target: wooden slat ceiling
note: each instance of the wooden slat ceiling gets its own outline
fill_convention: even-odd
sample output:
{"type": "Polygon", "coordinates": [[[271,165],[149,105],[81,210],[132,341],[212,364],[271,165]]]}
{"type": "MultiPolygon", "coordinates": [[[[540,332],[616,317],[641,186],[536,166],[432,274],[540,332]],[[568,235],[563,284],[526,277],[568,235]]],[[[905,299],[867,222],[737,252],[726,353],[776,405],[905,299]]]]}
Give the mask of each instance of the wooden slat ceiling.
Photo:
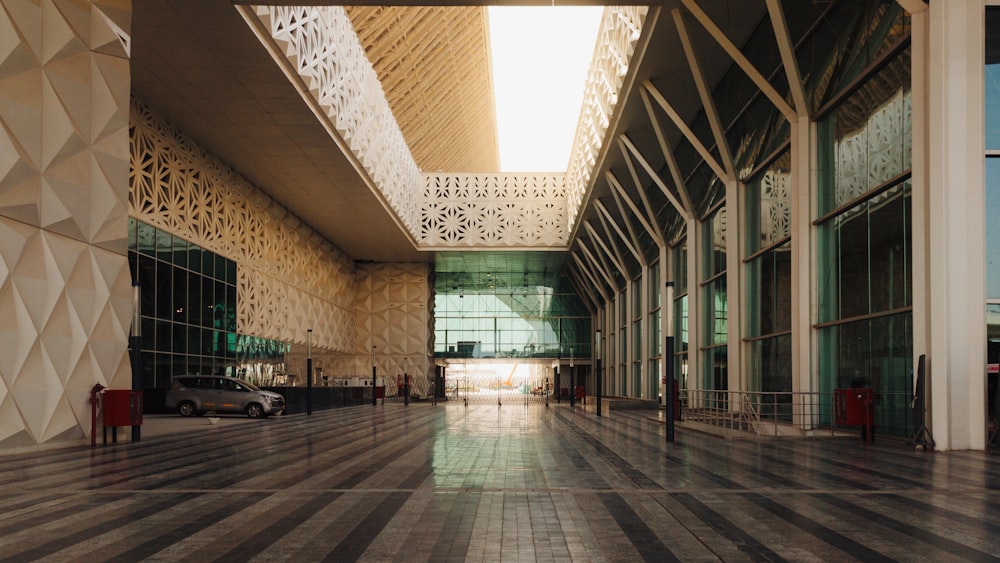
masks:
{"type": "Polygon", "coordinates": [[[487,17],[484,7],[422,7],[352,6],[346,8],[361,41],[382,85],[389,103],[415,160],[422,171],[486,173],[499,171],[499,163],[496,123],[489,55],[487,17]]]}

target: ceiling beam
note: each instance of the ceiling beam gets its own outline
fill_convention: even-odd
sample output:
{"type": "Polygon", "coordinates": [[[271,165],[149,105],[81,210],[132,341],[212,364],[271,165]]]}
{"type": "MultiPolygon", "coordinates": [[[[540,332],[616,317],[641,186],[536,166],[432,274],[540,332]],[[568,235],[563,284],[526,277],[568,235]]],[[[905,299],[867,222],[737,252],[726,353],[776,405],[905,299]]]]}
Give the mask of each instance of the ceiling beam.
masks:
{"type": "Polygon", "coordinates": [[[638,220],[654,240],[659,239],[659,233],[646,220],[641,212],[628,195],[625,189],[610,170],[606,170],[605,173],[608,181],[612,188],[617,191],[622,198],[626,203],[632,212],[634,217],[638,220]]]}
{"type": "Polygon", "coordinates": [[[638,174],[628,150],[622,138],[626,136],[623,133],[618,140],[620,149],[639,197],[646,212],[649,223],[654,229],[653,237],[658,243],[662,243],[663,239],[663,234],[656,220],[656,216],[649,202],[645,187],[638,174]]]}
{"type": "Polygon", "coordinates": [[[669,189],[649,163],[634,144],[623,134],[620,138],[623,144],[639,163],[666,197],[674,208],[686,219],[690,218],[690,213],[686,208],[669,189]]]}
{"type": "Polygon", "coordinates": [[[795,109],[785,99],[753,65],[742,53],[739,49],[697,4],[695,0],[682,0],[683,4],[733,60],[747,75],[761,91],[790,122],[797,117],[795,109]]]}
{"type": "Polygon", "coordinates": [[[609,190],[615,202],[617,208],[629,234],[634,247],[638,253],[640,246],[640,242],[632,221],[628,218],[630,214],[625,210],[621,197],[616,189],[613,188],[609,190]]]}
{"type": "Polygon", "coordinates": [[[681,200],[682,206],[686,213],[680,212],[683,216],[688,217],[692,216],[694,212],[694,207],[685,183],[680,173],[678,165],[670,147],[667,142],[665,134],[649,98],[648,92],[644,89],[640,89],[640,96],[647,112],[647,115],[653,128],[659,145],[681,200]]]}
{"type": "Polygon", "coordinates": [[[579,255],[574,250],[571,255],[578,268],[586,275],[593,287],[597,289],[603,298],[604,302],[608,302],[608,296],[604,289],[604,285],[599,282],[595,276],[579,257],[579,255]]]}
{"type": "Polygon", "coordinates": [[[647,265],[644,257],[632,243],[619,226],[613,217],[600,200],[595,197],[594,202],[595,206],[606,229],[609,222],[625,245],[633,255],[643,266],[647,265]]]}
{"type": "Polygon", "coordinates": [[[583,240],[578,238],[577,242],[584,255],[593,267],[606,281],[610,289],[616,292],[619,290],[618,284],[614,282],[609,269],[597,259],[583,240]]]}
{"type": "Polygon", "coordinates": [[[611,251],[605,243],[602,238],[591,225],[589,220],[584,220],[584,227],[591,237],[604,251],[608,258],[618,269],[624,279],[630,279],[629,273],[622,262],[611,251]]]}
{"type": "Polygon", "coordinates": [[[737,177],[734,161],[716,106],[702,69],[702,65],[691,41],[681,9],[674,9],[672,13],[693,78],[702,103],[703,110],[711,128],[722,163],[726,171],[723,181],[730,182],[735,181],[737,177]]]}
{"type": "Polygon", "coordinates": [[[684,136],[693,146],[699,154],[718,177],[723,178],[727,178],[727,172],[698,138],[675,109],[648,79],[643,84],[644,87],[684,136]]]}
{"type": "Polygon", "coordinates": [[[569,263],[567,269],[567,279],[584,303],[589,313],[593,314],[600,304],[587,284],[581,282],[577,267],[573,263],[569,263]]]}
{"type": "Polygon", "coordinates": [[[806,100],[805,89],[801,79],[794,47],[790,37],[783,11],[778,0],[766,0],[772,26],[778,46],[790,91],[798,117],[808,117],[808,105],[806,100]]]}
{"type": "MultiPolygon", "coordinates": [[[[601,225],[607,243],[614,251],[620,263],[626,264],[623,253],[621,252],[619,244],[616,239],[618,238],[613,235],[610,228],[607,223],[606,219],[600,213],[596,213],[597,217],[601,225]]],[[[639,264],[642,264],[641,259],[639,264]]]]}

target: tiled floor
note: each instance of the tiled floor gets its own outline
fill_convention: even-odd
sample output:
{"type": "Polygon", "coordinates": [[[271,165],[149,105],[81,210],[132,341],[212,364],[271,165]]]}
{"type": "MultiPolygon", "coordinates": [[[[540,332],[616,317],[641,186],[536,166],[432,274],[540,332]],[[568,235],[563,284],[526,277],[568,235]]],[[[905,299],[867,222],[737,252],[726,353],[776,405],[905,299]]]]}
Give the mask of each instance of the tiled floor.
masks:
{"type": "Polygon", "coordinates": [[[369,406],[259,421],[227,419],[212,427],[203,419],[151,419],[140,443],[0,457],[0,560],[319,561],[890,561],[997,560],[1000,554],[1000,459],[978,452],[911,452],[894,443],[865,444],[858,439],[770,440],[724,440],[678,429],[676,442],[666,448],[662,425],[648,419],[649,413],[608,413],[602,418],[567,405],[502,407],[413,404],[369,406]]]}

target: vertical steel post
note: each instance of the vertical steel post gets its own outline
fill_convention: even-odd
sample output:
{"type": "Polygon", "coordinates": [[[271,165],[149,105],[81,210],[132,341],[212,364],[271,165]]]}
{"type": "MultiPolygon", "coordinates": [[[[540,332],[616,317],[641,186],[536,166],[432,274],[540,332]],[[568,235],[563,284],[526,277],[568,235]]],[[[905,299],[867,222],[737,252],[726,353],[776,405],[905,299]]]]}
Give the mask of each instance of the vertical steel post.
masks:
{"type": "Polygon", "coordinates": [[[602,338],[601,330],[597,329],[595,335],[595,382],[596,390],[597,416],[602,416],[602,376],[601,372],[602,338]]]}
{"type": "Polygon", "coordinates": [[[372,406],[376,406],[377,402],[377,370],[375,360],[375,355],[376,347],[374,344],[372,347],[372,406]]]}
{"type": "Polygon", "coordinates": [[[311,345],[312,329],[307,329],[307,352],[306,383],[306,412],[308,416],[312,414],[311,394],[312,388],[312,379],[313,365],[311,345]]]}
{"type": "MultiPolygon", "coordinates": [[[[131,335],[129,343],[132,351],[131,358],[132,377],[131,382],[131,387],[133,391],[142,391],[141,360],[141,341],[140,286],[138,281],[133,281],[133,314],[131,335]]],[[[131,428],[131,438],[132,442],[138,442],[141,438],[141,426],[134,424],[131,428]]]]}
{"type": "Polygon", "coordinates": [[[557,400],[557,404],[561,403],[561,353],[554,372],[554,385],[556,390],[557,400]]]}
{"type": "Polygon", "coordinates": [[[675,378],[674,369],[673,305],[674,281],[667,281],[666,286],[666,301],[662,306],[665,313],[665,343],[663,356],[664,360],[664,372],[665,388],[664,392],[666,427],[666,442],[671,443],[675,441],[675,402],[676,398],[674,384],[675,378]]]}
{"type": "Polygon", "coordinates": [[[570,348],[570,403],[571,407],[575,406],[575,383],[574,352],[574,348],[572,345],[570,348]]]}

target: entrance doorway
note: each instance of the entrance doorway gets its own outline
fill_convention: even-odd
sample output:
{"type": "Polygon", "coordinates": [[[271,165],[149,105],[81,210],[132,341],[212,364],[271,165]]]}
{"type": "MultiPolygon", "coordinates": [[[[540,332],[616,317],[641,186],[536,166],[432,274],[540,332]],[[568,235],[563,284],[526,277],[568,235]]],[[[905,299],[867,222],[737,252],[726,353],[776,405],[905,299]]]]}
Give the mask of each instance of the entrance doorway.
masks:
{"type": "Polygon", "coordinates": [[[554,401],[552,376],[554,367],[551,361],[521,361],[517,362],[468,359],[450,361],[445,364],[444,382],[446,401],[450,404],[482,404],[513,405],[543,404],[547,396],[554,401]]]}

